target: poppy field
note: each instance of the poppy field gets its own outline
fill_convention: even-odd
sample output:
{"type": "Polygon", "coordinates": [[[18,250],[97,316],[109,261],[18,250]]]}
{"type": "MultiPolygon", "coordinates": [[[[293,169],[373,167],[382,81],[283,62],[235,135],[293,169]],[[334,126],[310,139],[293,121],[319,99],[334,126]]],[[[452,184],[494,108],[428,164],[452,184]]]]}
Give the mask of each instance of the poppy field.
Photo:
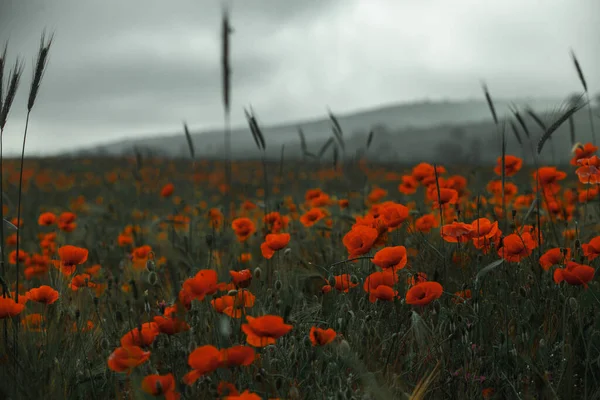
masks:
{"type": "MultiPolygon", "coordinates": [[[[13,203],[5,201],[5,254],[2,276],[4,294],[0,300],[2,395],[8,398],[254,398],[476,398],[594,398],[600,389],[599,286],[595,274],[600,247],[598,232],[597,147],[589,144],[576,148],[571,167],[524,167],[520,158],[508,155],[494,168],[447,168],[424,163],[414,166],[381,166],[364,161],[339,167],[282,165],[277,163],[233,162],[231,186],[225,183],[224,162],[153,159],[44,159],[24,161],[22,217],[17,221],[13,203]],[[22,243],[16,251],[17,226],[22,243]]],[[[4,172],[7,201],[18,192],[19,162],[5,161],[4,172]]]]}

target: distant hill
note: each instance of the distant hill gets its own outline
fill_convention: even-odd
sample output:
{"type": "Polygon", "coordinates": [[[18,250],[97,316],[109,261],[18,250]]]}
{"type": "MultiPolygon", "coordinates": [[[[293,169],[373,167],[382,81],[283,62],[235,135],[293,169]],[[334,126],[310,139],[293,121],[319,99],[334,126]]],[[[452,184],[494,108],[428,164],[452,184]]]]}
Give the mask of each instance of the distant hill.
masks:
{"type": "MultiPolygon", "coordinates": [[[[486,101],[473,100],[458,102],[424,102],[394,105],[343,115],[336,115],[343,132],[346,156],[352,156],[363,149],[370,131],[375,133],[368,157],[379,160],[405,160],[409,162],[424,160],[440,162],[489,162],[495,160],[499,151],[499,139],[486,101]]],[[[319,154],[322,145],[332,136],[332,124],[325,111],[323,118],[314,120],[261,127],[266,143],[268,157],[279,158],[284,145],[284,155],[286,159],[302,157],[298,131],[302,128],[309,152],[319,154]]],[[[189,155],[186,138],[182,132],[168,135],[130,139],[94,148],[77,151],[77,155],[114,155],[139,151],[174,157],[189,155]]],[[[552,118],[548,111],[557,109],[561,103],[561,99],[518,99],[510,101],[494,101],[499,116],[509,115],[509,105],[515,105],[521,109],[528,106],[549,122],[552,118]]],[[[223,133],[220,129],[202,132],[193,132],[192,137],[197,157],[223,157],[223,133]]],[[[242,127],[232,129],[232,155],[236,158],[251,158],[260,156],[249,129],[242,127]]],[[[559,162],[568,159],[570,148],[565,126],[553,135],[553,143],[548,143],[544,151],[544,158],[551,147],[555,147],[555,160],[559,162]]],[[[587,142],[591,137],[588,113],[584,109],[574,118],[578,140],[587,142]]],[[[519,151],[514,135],[509,129],[507,134],[509,150],[514,153],[519,151]]],[[[541,131],[530,117],[526,121],[536,142],[541,131]]],[[[323,159],[331,157],[332,145],[323,155],[323,159]]]]}

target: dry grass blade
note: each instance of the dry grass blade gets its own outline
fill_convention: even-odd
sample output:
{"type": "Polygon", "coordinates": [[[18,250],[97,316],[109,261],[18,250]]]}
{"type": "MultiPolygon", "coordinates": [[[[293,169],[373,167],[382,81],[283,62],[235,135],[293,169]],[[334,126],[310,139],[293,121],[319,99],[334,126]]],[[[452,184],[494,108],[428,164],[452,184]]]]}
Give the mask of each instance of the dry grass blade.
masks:
{"type": "Polygon", "coordinates": [[[433,369],[425,378],[420,380],[415,388],[412,393],[409,399],[412,400],[424,400],[425,396],[434,380],[436,379],[439,374],[441,365],[441,361],[438,361],[433,369]]]}
{"type": "Polygon", "coordinates": [[[39,51],[38,52],[37,59],[35,64],[35,68],[31,85],[27,107],[30,112],[35,103],[41,82],[42,79],[45,73],[49,58],[49,52],[53,38],[52,34],[48,40],[45,39],[45,34],[42,34],[39,51]]]}
{"type": "Polygon", "coordinates": [[[345,146],[343,136],[343,132],[338,120],[336,116],[330,111],[328,111],[329,117],[333,124],[332,129],[335,138],[338,142],[343,151],[344,149],[345,151],[345,146]]]}
{"type": "Polygon", "coordinates": [[[285,145],[284,143],[281,147],[280,158],[279,171],[279,175],[282,176],[283,172],[284,159],[285,151],[285,145]]]}
{"type": "Polygon", "coordinates": [[[227,114],[230,110],[231,75],[230,60],[230,36],[233,31],[229,22],[229,10],[225,7],[223,11],[221,32],[222,56],[221,62],[222,76],[222,86],[223,106],[227,114]]]}
{"type": "Polygon", "coordinates": [[[574,121],[572,116],[568,118],[569,125],[569,129],[570,137],[571,147],[575,146],[576,142],[575,127],[574,121]]]}
{"type": "Polygon", "coordinates": [[[303,130],[300,128],[298,128],[298,133],[300,138],[300,142],[302,153],[305,154],[308,152],[306,140],[303,130]]]}
{"type": "Polygon", "coordinates": [[[481,269],[477,274],[475,278],[475,285],[480,288],[480,283],[482,279],[485,275],[499,266],[504,262],[504,259],[499,259],[489,264],[481,269]]]}
{"type": "Polygon", "coordinates": [[[519,111],[515,108],[511,110],[513,114],[519,123],[528,139],[530,139],[531,138],[530,133],[528,127],[525,122],[519,111]]]}
{"type": "Polygon", "coordinates": [[[339,157],[338,150],[337,146],[334,146],[333,153],[333,166],[334,170],[337,169],[338,164],[339,160],[338,159],[339,157]]]}
{"type": "Polygon", "coordinates": [[[580,81],[586,93],[588,90],[588,88],[586,80],[579,62],[573,50],[571,50],[571,57],[577,72],[580,81]]]}
{"type": "Polygon", "coordinates": [[[493,118],[495,124],[498,125],[498,119],[495,107],[493,102],[489,91],[487,86],[484,82],[482,85],[487,103],[493,118]]]}
{"type": "Polygon", "coordinates": [[[3,52],[1,56],[0,54],[0,114],[3,107],[4,87],[3,89],[4,73],[4,69],[6,61],[6,58],[8,43],[6,43],[3,52]]]}
{"type": "Polygon", "coordinates": [[[246,110],[244,110],[251,132],[255,142],[259,150],[266,151],[266,143],[263,135],[252,110],[249,112],[246,110]]]}
{"type": "Polygon", "coordinates": [[[0,129],[3,130],[6,124],[8,116],[18,89],[21,77],[23,72],[24,66],[20,59],[17,59],[14,66],[10,72],[8,82],[9,82],[8,89],[5,96],[2,109],[0,113],[0,129]]]}
{"type": "Polygon", "coordinates": [[[569,106],[566,111],[553,122],[545,131],[538,143],[537,150],[538,154],[540,153],[545,143],[558,128],[566,121],[586,105],[582,103],[569,106]]]}
{"type": "Polygon", "coordinates": [[[184,122],[183,125],[186,138],[191,157],[193,159],[195,159],[195,149],[191,135],[188,128],[187,123],[184,122]]]}
{"type": "Polygon", "coordinates": [[[143,157],[141,152],[137,146],[136,145],[133,149],[136,161],[136,165],[138,173],[142,168],[143,166],[143,157]]]}
{"type": "Polygon", "coordinates": [[[506,204],[506,198],[505,194],[506,180],[505,168],[506,162],[506,144],[505,123],[503,123],[501,131],[501,176],[502,202],[502,206],[504,225],[504,231],[507,232],[508,222],[506,204]]]}
{"type": "Polygon", "coordinates": [[[523,143],[517,127],[513,120],[509,121],[510,124],[514,135],[516,139],[520,146],[523,146],[523,143]]]}
{"type": "Polygon", "coordinates": [[[319,160],[320,159],[321,159],[330,146],[333,144],[334,140],[334,138],[332,137],[330,137],[321,148],[317,156],[319,160]]]}
{"type": "Polygon", "coordinates": [[[526,112],[536,123],[543,131],[546,131],[547,129],[546,125],[541,118],[541,117],[536,114],[535,111],[530,108],[529,107],[526,111],[526,112]]]}
{"type": "Polygon", "coordinates": [[[372,129],[369,133],[367,140],[366,147],[367,151],[369,149],[372,143],[372,141],[374,137],[374,132],[372,129]]]}

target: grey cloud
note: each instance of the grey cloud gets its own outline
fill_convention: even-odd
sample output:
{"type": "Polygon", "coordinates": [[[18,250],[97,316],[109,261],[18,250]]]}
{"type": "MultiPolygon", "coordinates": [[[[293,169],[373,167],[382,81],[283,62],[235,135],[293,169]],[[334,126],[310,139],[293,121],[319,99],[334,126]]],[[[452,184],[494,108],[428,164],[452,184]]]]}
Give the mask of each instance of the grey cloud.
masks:
{"type": "MultiPolygon", "coordinates": [[[[600,1],[578,0],[580,7],[571,7],[572,0],[547,0],[540,9],[535,1],[519,0],[490,1],[485,3],[437,0],[417,2],[390,0],[237,0],[232,3],[233,123],[244,124],[243,107],[252,104],[264,124],[323,115],[328,106],[338,113],[411,99],[481,97],[480,80],[485,79],[496,96],[560,96],[580,88],[568,55],[571,45],[578,53],[592,90],[600,90],[600,54],[594,39],[600,32],[600,1]]],[[[31,66],[43,28],[56,32],[50,63],[32,118],[30,152],[52,151],[136,135],[170,132],[179,129],[183,118],[195,129],[218,127],[222,123],[219,40],[221,0],[166,1],[162,0],[0,0],[0,45],[8,38],[11,60],[19,52],[31,66]]],[[[28,69],[8,127],[6,149],[19,149],[19,132],[23,125],[27,85],[31,73],[28,69]]]]}

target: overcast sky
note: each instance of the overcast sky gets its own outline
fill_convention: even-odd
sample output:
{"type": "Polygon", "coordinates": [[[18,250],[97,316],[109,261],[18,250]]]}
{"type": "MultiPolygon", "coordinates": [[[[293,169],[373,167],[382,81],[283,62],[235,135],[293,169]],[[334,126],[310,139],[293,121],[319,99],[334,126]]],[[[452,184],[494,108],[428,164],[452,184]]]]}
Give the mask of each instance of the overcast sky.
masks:
{"type": "MultiPolygon", "coordinates": [[[[244,124],[243,107],[251,104],[264,124],[323,116],[328,106],[338,114],[385,104],[422,99],[481,97],[480,81],[485,79],[495,97],[540,96],[563,96],[580,88],[568,53],[571,47],[577,53],[592,91],[600,91],[600,0],[232,0],[233,123],[244,124]]],[[[5,132],[5,149],[18,150],[24,123],[26,97],[31,75],[31,68],[43,29],[56,32],[49,67],[31,120],[27,151],[49,153],[136,136],[181,130],[181,120],[187,120],[192,129],[213,128],[222,125],[219,31],[221,0],[0,0],[0,45],[9,39],[9,62],[19,53],[29,65],[5,132]]]]}

